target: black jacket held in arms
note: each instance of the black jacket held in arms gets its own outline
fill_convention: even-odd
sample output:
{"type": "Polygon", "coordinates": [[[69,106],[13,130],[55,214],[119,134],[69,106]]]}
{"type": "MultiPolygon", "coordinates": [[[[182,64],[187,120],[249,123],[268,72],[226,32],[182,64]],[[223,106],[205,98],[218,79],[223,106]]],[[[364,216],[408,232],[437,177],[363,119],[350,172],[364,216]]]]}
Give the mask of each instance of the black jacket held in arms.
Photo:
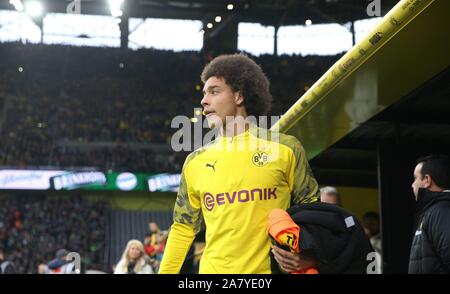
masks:
{"type": "Polygon", "coordinates": [[[408,272],[412,274],[422,274],[443,273],[450,274],[450,191],[440,192],[433,192],[421,188],[418,195],[417,204],[418,215],[416,231],[412,243],[408,272]]]}
{"type": "MultiPolygon", "coordinates": [[[[303,250],[313,252],[318,262],[318,270],[320,274],[367,274],[367,267],[372,260],[367,260],[368,254],[374,251],[361,225],[353,215],[344,209],[336,205],[318,202],[314,203],[300,204],[293,206],[287,210],[294,222],[300,226],[299,248],[303,250]]],[[[281,272],[271,252],[271,269],[273,273],[281,273],[281,272]]]]}

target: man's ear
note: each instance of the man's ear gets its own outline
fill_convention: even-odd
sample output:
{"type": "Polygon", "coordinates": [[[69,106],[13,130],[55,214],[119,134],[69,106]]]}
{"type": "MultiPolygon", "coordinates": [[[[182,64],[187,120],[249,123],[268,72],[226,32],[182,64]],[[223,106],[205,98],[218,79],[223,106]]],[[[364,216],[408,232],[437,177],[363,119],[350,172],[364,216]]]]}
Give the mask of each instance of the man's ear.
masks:
{"type": "Polygon", "coordinates": [[[236,91],[238,92],[235,92],[235,96],[234,98],[236,105],[237,105],[241,106],[244,102],[244,97],[242,96],[240,91],[236,91]]]}
{"type": "Polygon", "coordinates": [[[429,176],[431,175],[426,174],[423,179],[424,186],[422,187],[428,189],[433,185],[433,181],[431,177],[429,176]]]}

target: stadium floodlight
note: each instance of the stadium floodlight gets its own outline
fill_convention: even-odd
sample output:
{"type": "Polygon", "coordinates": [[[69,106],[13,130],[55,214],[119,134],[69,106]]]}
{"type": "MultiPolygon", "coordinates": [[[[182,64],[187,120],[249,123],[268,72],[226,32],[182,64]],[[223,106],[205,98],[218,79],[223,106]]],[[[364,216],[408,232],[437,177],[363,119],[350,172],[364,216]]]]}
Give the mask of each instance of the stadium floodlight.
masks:
{"type": "Polygon", "coordinates": [[[108,0],[110,8],[111,14],[114,17],[121,17],[123,13],[121,7],[124,1],[125,0],[108,0]]]}
{"type": "Polygon", "coordinates": [[[9,3],[13,5],[17,11],[23,11],[24,9],[23,5],[21,1],[22,0],[10,0],[9,3]]]}
{"type": "Polygon", "coordinates": [[[208,23],[207,26],[207,28],[211,29],[212,27],[213,29],[213,24],[212,23],[208,23]]]}
{"type": "Polygon", "coordinates": [[[222,19],[221,16],[217,16],[216,15],[215,20],[217,23],[221,22],[222,19]]]}
{"type": "Polygon", "coordinates": [[[25,2],[25,10],[27,13],[29,15],[34,18],[36,18],[40,17],[44,13],[44,9],[43,4],[39,1],[35,0],[31,0],[33,1],[29,1],[25,2]]]}
{"type": "Polygon", "coordinates": [[[233,10],[234,6],[233,4],[228,4],[227,7],[228,10],[233,10]]]}
{"type": "Polygon", "coordinates": [[[308,18],[305,22],[306,26],[310,26],[312,23],[313,22],[309,19],[308,18]]]}

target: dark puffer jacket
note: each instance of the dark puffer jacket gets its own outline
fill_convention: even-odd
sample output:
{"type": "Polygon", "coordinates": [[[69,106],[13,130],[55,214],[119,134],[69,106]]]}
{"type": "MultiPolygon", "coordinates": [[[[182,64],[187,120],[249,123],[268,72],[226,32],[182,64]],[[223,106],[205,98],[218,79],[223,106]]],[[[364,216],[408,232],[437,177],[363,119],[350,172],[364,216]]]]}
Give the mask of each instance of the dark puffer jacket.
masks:
{"type": "Polygon", "coordinates": [[[419,189],[418,202],[418,223],[411,249],[409,267],[409,273],[414,274],[419,274],[442,273],[450,274],[450,192],[433,192],[423,189],[419,189]]]}
{"type": "MultiPolygon", "coordinates": [[[[369,262],[367,258],[369,253],[373,251],[369,241],[361,225],[355,217],[345,209],[331,204],[318,202],[318,203],[299,204],[291,207],[287,211],[295,223],[301,227],[299,242],[299,247],[305,250],[313,252],[318,261],[318,269],[320,274],[342,274],[346,273],[363,274],[367,273],[369,262]]],[[[281,273],[276,262],[271,253],[272,269],[272,273],[281,273]]]]}

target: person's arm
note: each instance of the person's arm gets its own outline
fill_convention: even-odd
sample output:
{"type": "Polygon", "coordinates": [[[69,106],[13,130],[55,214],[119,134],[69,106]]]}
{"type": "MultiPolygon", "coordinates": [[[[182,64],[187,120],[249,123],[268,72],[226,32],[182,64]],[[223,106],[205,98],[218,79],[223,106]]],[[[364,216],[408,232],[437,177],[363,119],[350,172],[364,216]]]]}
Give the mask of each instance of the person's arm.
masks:
{"type": "MultiPolygon", "coordinates": [[[[293,204],[317,202],[320,198],[320,191],[316,180],[308,163],[304,149],[299,141],[295,137],[289,136],[286,144],[291,148],[292,152],[289,166],[287,170],[287,178],[291,193],[291,203],[293,204]]],[[[283,271],[290,272],[301,271],[311,267],[317,266],[317,261],[313,254],[308,252],[298,253],[293,253],[274,246],[272,250],[275,259],[283,271]]]]}
{"type": "Polygon", "coordinates": [[[166,244],[164,253],[159,270],[159,274],[175,274],[179,272],[189,249],[196,235],[200,230],[202,218],[201,213],[201,207],[199,197],[191,189],[188,183],[189,181],[189,172],[187,167],[189,158],[186,161],[181,178],[180,185],[174,209],[174,223],[171,227],[168,239],[166,244]]]}
{"type": "Polygon", "coordinates": [[[429,238],[435,251],[440,261],[445,268],[448,274],[450,271],[450,212],[447,206],[442,206],[435,209],[431,214],[428,223],[429,238]]]}
{"type": "Polygon", "coordinates": [[[291,193],[291,204],[308,203],[317,202],[320,198],[320,191],[316,180],[307,160],[304,149],[299,141],[294,137],[290,136],[288,144],[292,151],[292,155],[290,160],[290,164],[287,171],[287,178],[291,193]]]}

